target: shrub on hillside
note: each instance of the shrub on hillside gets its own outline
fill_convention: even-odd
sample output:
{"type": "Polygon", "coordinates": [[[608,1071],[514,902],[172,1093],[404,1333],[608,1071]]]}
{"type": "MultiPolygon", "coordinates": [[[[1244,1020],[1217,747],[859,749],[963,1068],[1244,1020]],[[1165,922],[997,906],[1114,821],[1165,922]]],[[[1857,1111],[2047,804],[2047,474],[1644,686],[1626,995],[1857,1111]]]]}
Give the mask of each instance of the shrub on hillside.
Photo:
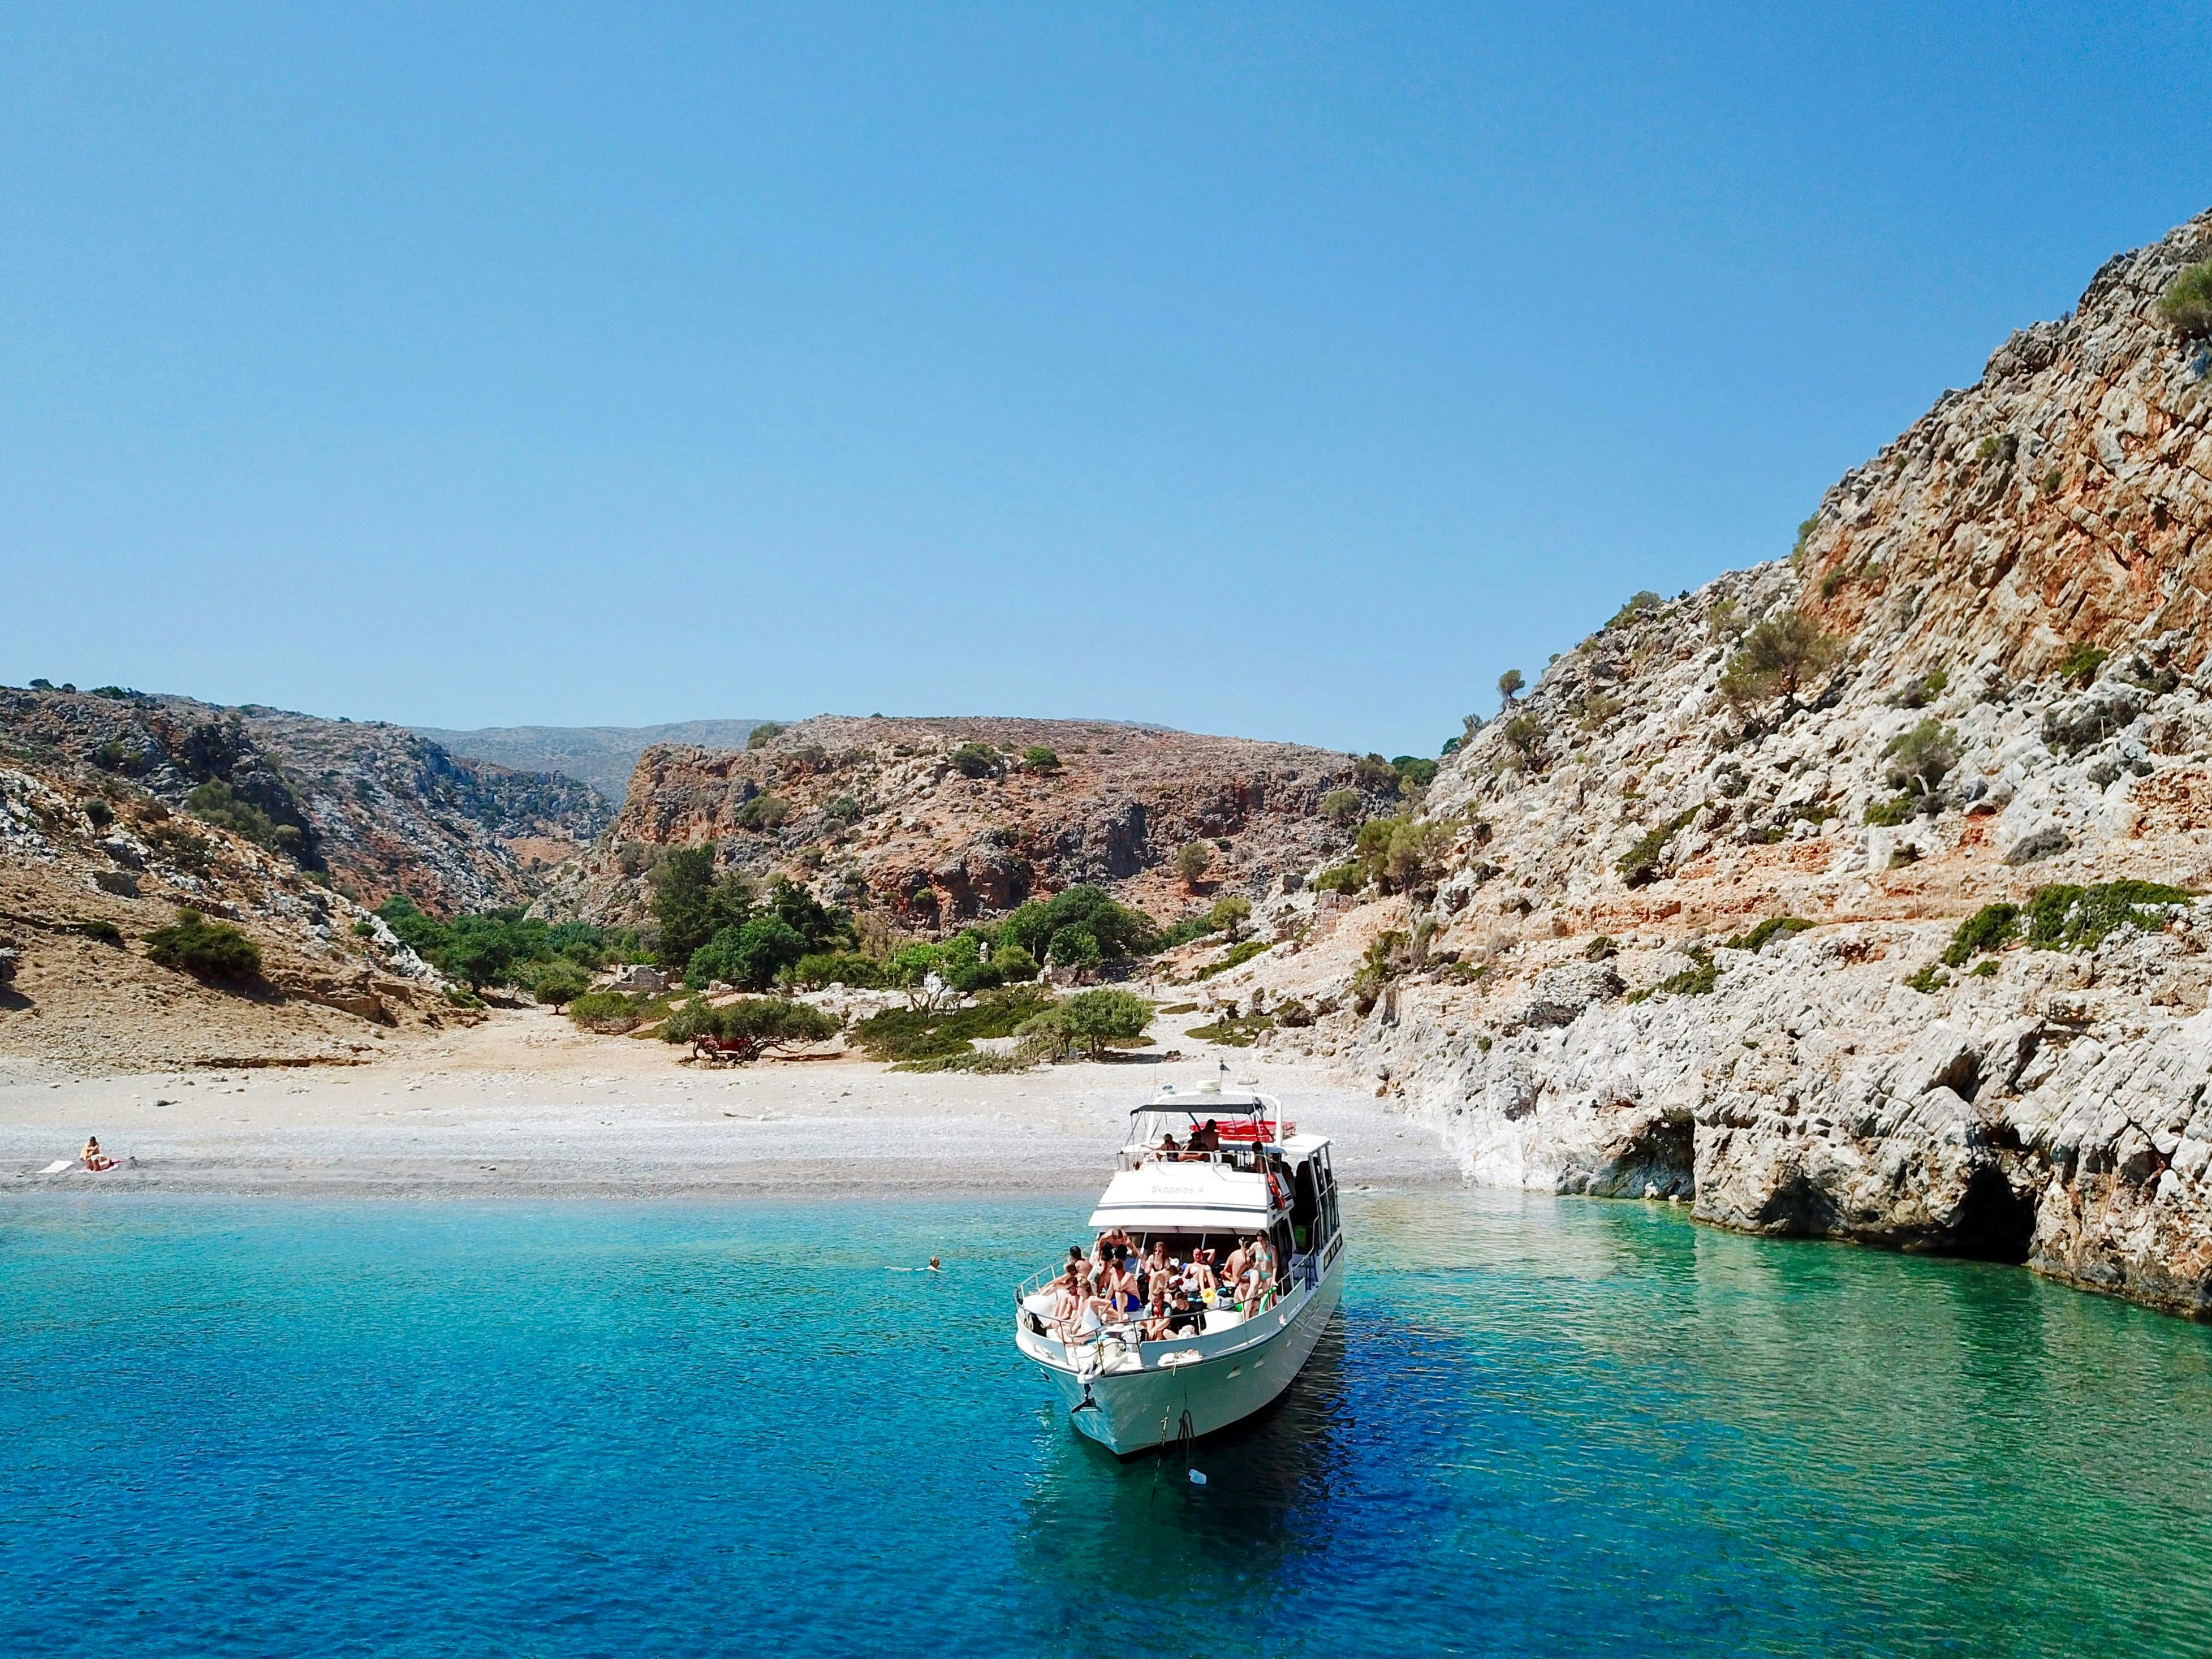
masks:
{"type": "Polygon", "coordinates": [[[745,801],[734,816],[734,821],[739,828],[759,833],[769,832],[782,827],[792,817],[792,808],[786,799],[771,793],[762,793],[745,801]]]}
{"type": "Polygon", "coordinates": [[[1326,819],[1340,827],[1349,827],[1364,816],[1365,800],[1358,792],[1349,789],[1338,789],[1326,793],[1320,803],[1320,811],[1326,819]]]}
{"type": "Polygon", "coordinates": [[[1211,930],[1224,933],[1234,942],[1243,924],[1250,919],[1253,908],[1250,900],[1243,895],[1229,894],[1218,898],[1206,914],[1211,930]]]}
{"type": "Polygon", "coordinates": [[[1942,963],[1954,967],[1963,966],[1972,956],[1997,951],[2018,935],[2021,908],[2008,902],[1986,905],[1960,924],[1942,957],[1942,963]]]}
{"type": "Polygon", "coordinates": [[[1892,739],[1885,747],[1885,781],[1889,786],[1915,799],[1931,817],[1942,808],[1942,783],[1960,758],[1960,747],[1955,733],[1934,718],[1924,720],[1892,739]]]}
{"type": "Polygon", "coordinates": [[[1765,945],[1778,936],[1809,929],[1814,924],[1802,918],[1784,915],[1766,918],[1743,934],[1730,938],[1724,944],[1724,948],[1743,950],[1756,953],[1762,950],[1765,945]]]}
{"type": "Polygon", "coordinates": [[[1398,777],[1401,792],[1410,796],[1426,787],[1432,782],[1440,769],[1438,761],[1409,756],[1394,757],[1390,764],[1398,777]]]}
{"type": "Polygon", "coordinates": [[[1607,629],[1620,627],[1632,621],[1647,611],[1657,609],[1663,602],[1662,596],[1647,589],[1635,593],[1603,624],[1607,629]]]}
{"type": "Polygon", "coordinates": [[[2085,641],[2077,641],[2069,647],[2058,665],[2057,673],[2063,680],[2085,685],[2094,679],[2098,671],[2111,655],[2111,652],[2085,641]]]}
{"type": "Polygon", "coordinates": [[[1031,745],[1022,751],[1021,761],[1024,769],[1037,775],[1049,775],[1060,769],[1061,763],[1055,751],[1045,745],[1031,745]]]}
{"type": "Polygon", "coordinates": [[[1522,713],[1504,720],[1498,729],[1507,746],[1507,753],[1504,758],[1509,767],[1518,769],[1534,769],[1541,757],[1545,732],[1541,720],[1533,714],[1522,713]]]}
{"type": "Polygon", "coordinates": [[[2160,318],[2179,338],[2194,339],[2212,336],[2212,260],[2190,266],[2179,274],[2167,287],[2158,301],[2160,318]]]}
{"type": "Polygon", "coordinates": [[[1746,635],[1723,675],[1719,688],[1731,702],[1745,704],[1795,696],[1806,680],[1830,665],[1840,652],[1841,641],[1804,612],[1793,610],[1754,625],[1746,635]]]}
{"type": "Polygon", "coordinates": [[[1648,884],[1657,878],[1659,862],[1667,846],[1696,816],[1695,809],[1686,809],[1663,823],[1650,827],[1616,862],[1616,869],[1628,886],[1634,887],[1648,884]]]}
{"type": "Polygon", "coordinates": [[[951,766],[964,777],[978,779],[1000,775],[1004,769],[1004,763],[997,750],[987,744],[971,741],[962,744],[953,751],[950,757],[951,766]]]}
{"type": "Polygon", "coordinates": [[[1179,848],[1174,857],[1173,866],[1177,876],[1188,889],[1194,889],[1212,867],[1213,849],[1204,842],[1192,842],[1179,848]]]}
{"type": "Polygon", "coordinates": [[[180,908],[173,922],[146,935],[149,957],[156,963],[201,977],[244,981],[259,978],[262,969],[262,955],[257,944],[242,929],[224,921],[210,921],[197,910],[180,908]]]}
{"type": "Polygon", "coordinates": [[[757,725],[751,728],[747,738],[746,747],[749,750],[763,748],[775,738],[788,729],[784,723],[767,721],[757,725]]]}
{"type": "Polygon", "coordinates": [[[204,822],[234,832],[263,847],[296,858],[304,850],[304,836],[296,826],[277,823],[267,812],[235,793],[231,786],[222,780],[210,780],[196,787],[185,799],[185,808],[204,822]]]}
{"type": "Polygon", "coordinates": [[[2037,949],[2092,949],[2116,928],[2127,924],[2151,933],[2163,926],[2165,908],[2188,903],[2192,895],[2179,887],[2133,879],[2089,886],[2056,884],[2039,889],[2031,899],[2027,919],[2027,942],[2037,949]]]}

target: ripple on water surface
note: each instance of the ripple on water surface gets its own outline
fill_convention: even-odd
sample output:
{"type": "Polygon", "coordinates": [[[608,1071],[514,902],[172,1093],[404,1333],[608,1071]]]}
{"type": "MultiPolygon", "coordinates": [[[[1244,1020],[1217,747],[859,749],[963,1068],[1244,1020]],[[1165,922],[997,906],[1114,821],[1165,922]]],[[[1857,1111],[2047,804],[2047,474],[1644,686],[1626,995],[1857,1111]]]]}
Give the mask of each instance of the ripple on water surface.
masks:
{"type": "Polygon", "coordinates": [[[1204,1487],[1169,1459],[1115,1460],[1078,1437],[1006,1339],[1007,1287],[1078,1236],[1086,1204],[13,1206],[0,1251],[0,1652],[134,1654],[1122,1653],[2201,1654],[2212,1619],[2212,1331],[2045,1285],[2017,1270],[1734,1237],[1650,1206],[1473,1194],[1359,1200],[1343,1318],[1279,1409],[1197,1449],[1204,1487]]]}

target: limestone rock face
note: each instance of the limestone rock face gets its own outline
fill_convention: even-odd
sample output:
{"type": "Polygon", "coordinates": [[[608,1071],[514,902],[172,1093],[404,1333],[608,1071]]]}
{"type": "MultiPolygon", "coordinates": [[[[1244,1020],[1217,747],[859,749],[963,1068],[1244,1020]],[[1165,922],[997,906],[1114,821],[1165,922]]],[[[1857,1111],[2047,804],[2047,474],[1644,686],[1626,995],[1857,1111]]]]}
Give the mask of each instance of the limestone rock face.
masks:
{"type": "MultiPolygon", "coordinates": [[[[879,912],[901,928],[924,931],[1002,911],[1079,883],[1099,883],[1164,921],[1230,890],[1260,896],[1281,879],[1343,853],[1351,832],[1321,815],[1322,799],[1355,784],[1355,757],[1332,751],[1104,722],[819,717],[798,723],[755,750],[657,746],[641,756],[618,820],[584,861],[556,879],[541,908],[627,925],[646,921],[647,873],[658,848],[713,843],[722,866],[805,881],[828,899],[879,912]],[[1193,842],[1208,842],[1214,862],[1203,894],[1188,891],[1168,868],[1177,849],[1193,842]],[[1058,765],[1035,769],[1022,758],[1032,747],[1052,750],[1058,765]]],[[[1370,810],[1389,810],[1379,793],[1370,810]]]]}
{"type": "Polygon", "coordinates": [[[260,707],[228,708],[173,696],[0,688],[0,732],[53,763],[83,766],[176,806],[199,786],[217,781],[292,834],[289,855],[303,868],[326,872],[372,904],[400,892],[436,914],[526,902],[538,884],[532,869],[574,857],[611,818],[613,808],[587,786],[558,775],[525,773],[456,757],[404,728],[383,723],[331,720],[260,707]]]}
{"type": "Polygon", "coordinates": [[[1452,1139],[1474,1180],[1562,1191],[1688,1197],[1703,1218],[1736,1228],[1996,1256],[2164,1307],[2212,1315],[2212,903],[2154,904],[2043,950],[2017,938],[1941,963],[1961,922],[1985,906],[2127,879],[2212,889],[2212,384],[2204,352],[2161,326],[2154,302],[2176,272],[2212,255],[2212,214],[2100,270],[2071,316],[2015,333],[1984,372],[1826,494],[1795,557],[1731,574],[1672,601],[1647,595],[1551,666],[1521,705],[1446,760],[1424,810],[1454,836],[1451,852],[1407,893],[1367,902],[1218,983],[1328,1003],[1386,926],[1419,939],[1412,966],[1366,1007],[1270,1036],[1375,1079],[1452,1139]],[[1723,677],[1750,629],[1796,611],[1835,639],[1838,653],[1795,690],[1729,697],[1723,677]],[[1613,994],[1590,976],[1594,957],[1629,990],[1613,994]],[[1811,925],[1754,937],[1759,922],[1785,916],[1811,925]]]}

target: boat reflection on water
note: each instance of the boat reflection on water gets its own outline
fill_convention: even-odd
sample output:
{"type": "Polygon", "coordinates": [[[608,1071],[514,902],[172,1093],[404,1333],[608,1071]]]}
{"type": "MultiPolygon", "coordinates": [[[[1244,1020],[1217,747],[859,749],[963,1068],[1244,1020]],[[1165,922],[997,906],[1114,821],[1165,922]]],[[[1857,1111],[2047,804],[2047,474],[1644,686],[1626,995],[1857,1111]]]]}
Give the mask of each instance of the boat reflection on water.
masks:
{"type": "Polygon", "coordinates": [[[1025,1501],[1024,1573],[1034,1582],[1022,1605],[1046,1637],[1103,1642],[1118,1626],[1145,1627],[1157,1638],[1164,1620],[1202,1638],[1207,1610],[1249,1607],[1256,1582],[1292,1580],[1330,1540],[1329,1503],[1347,1471],[1352,1412],[1341,1318],[1331,1322],[1293,1386],[1263,1411],[1197,1443],[1122,1461],[1089,1440],[1068,1435],[1057,1409],[1040,1415],[1042,1464],[1025,1501]],[[1206,1477],[1202,1486],[1188,1478],[1194,1467],[1206,1477]]]}

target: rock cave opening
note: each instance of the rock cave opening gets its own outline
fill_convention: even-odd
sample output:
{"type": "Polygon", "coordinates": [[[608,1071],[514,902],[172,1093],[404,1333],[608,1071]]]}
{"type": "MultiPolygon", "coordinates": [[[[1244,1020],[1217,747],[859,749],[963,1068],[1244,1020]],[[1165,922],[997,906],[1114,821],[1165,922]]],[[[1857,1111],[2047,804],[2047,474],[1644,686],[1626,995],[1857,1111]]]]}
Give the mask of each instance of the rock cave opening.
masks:
{"type": "Polygon", "coordinates": [[[2002,1169],[1986,1164],[1972,1175],[1957,1213],[1951,1255],[2018,1265],[2027,1261],[2033,1232],[2036,1209],[2033,1196],[2016,1190],[2002,1169]]]}

